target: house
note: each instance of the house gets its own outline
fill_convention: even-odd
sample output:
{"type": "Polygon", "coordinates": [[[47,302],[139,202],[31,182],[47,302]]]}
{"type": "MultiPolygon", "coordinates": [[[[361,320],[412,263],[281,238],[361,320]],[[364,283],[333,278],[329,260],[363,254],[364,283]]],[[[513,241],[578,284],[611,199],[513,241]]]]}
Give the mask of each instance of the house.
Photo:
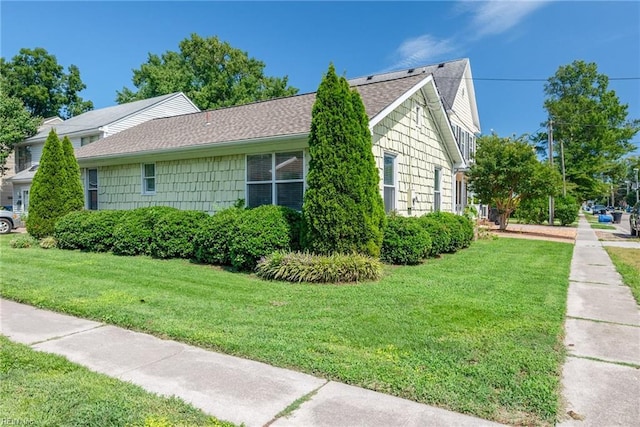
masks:
{"type": "MultiPolygon", "coordinates": [[[[472,74],[469,59],[465,58],[427,66],[414,68],[413,72],[421,72],[431,74],[433,77],[439,92],[459,148],[467,165],[472,162],[476,147],[476,137],[481,131],[472,74]]],[[[455,212],[461,214],[468,203],[469,193],[467,189],[467,181],[464,169],[459,169],[456,174],[455,181],[455,212]]],[[[409,69],[351,80],[351,84],[361,84],[369,80],[395,79],[407,74],[409,69]]]]}
{"type": "Polygon", "coordinates": [[[35,175],[46,139],[51,129],[55,129],[60,139],[67,135],[75,148],[82,147],[152,119],[185,114],[201,111],[182,93],[171,94],[90,111],[64,121],[59,118],[46,119],[40,127],[35,135],[17,144],[9,164],[13,164],[13,170],[8,174],[4,176],[2,184],[2,205],[13,205],[13,211],[24,213],[28,211],[29,193],[32,181],[35,175]]]}
{"type": "MultiPolygon", "coordinates": [[[[301,209],[308,163],[308,138],[315,93],[300,95],[209,111],[151,120],[76,150],[76,156],[86,178],[86,194],[89,208],[108,209],[131,209],[144,206],[165,205],[211,213],[232,205],[240,198],[250,207],[266,204],[276,204],[301,209]]],[[[472,80],[465,81],[465,75],[471,75],[467,59],[449,63],[354,79],[349,82],[361,95],[369,120],[374,154],[380,174],[380,190],[387,212],[394,210],[404,215],[419,215],[438,210],[455,212],[461,199],[459,193],[459,176],[466,169],[465,146],[456,139],[461,133],[456,126],[471,134],[478,127],[474,96],[472,80]],[[438,73],[449,95],[445,99],[439,91],[436,78],[438,73]],[[466,104],[460,100],[463,91],[467,100],[466,104]]]]}

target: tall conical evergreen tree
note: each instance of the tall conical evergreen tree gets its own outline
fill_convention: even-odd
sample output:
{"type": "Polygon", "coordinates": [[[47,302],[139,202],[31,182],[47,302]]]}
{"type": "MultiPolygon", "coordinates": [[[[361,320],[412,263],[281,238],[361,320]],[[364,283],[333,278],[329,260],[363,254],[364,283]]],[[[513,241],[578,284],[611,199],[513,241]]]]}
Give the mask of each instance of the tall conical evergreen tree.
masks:
{"type": "Polygon", "coordinates": [[[62,146],[65,160],[66,178],[64,185],[62,185],[64,202],[64,214],[74,211],[81,210],[84,208],[84,193],[80,175],[80,169],[74,153],[74,149],[70,140],[66,135],[62,141],[62,146]]]}
{"type": "Polygon", "coordinates": [[[368,121],[358,92],[352,92],[345,78],[336,76],[334,65],[331,64],[318,89],[312,112],[312,120],[309,140],[310,162],[303,208],[303,246],[312,252],[321,254],[358,252],[378,257],[381,248],[384,219],[384,210],[378,187],[379,178],[372,151],[371,137],[368,130],[368,121]]]}
{"type": "Polygon", "coordinates": [[[53,233],[55,221],[63,215],[64,201],[62,187],[66,180],[66,162],[62,145],[55,131],[52,128],[44,145],[41,159],[30,190],[30,200],[28,208],[27,231],[36,238],[46,237],[53,233]]]}

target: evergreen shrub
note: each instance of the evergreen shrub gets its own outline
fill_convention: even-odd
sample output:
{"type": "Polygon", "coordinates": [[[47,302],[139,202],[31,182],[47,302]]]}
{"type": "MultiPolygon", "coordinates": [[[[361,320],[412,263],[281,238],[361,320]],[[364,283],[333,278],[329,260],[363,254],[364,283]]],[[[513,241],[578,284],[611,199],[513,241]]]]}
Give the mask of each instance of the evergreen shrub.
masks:
{"type": "Polygon", "coordinates": [[[99,252],[104,252],[109,251],[113,248],[114,242],[114,230],[116,226],[120,221],[123,215],[123,211],[93,211],[86,210],[70,212],[66,215],[57,221],[53,234],[57,242],[57,247],[61,249],[79,249],[84,251],[99,252]]]}
{"type": "Polygon", "coordinates": [[[67,180],[67,164],[61,142],[52,128],[45,142],[39,166],[33,179],[30,191],[29,213],[26,223],[26,227],[29,234],[36,238],[42,238],[53,234],[56,221],[65,214],[64,208],[63,187],[67,180]]]}
{"type": "Polygon", "coordinates": [[[229,243],[230,258],[231,264],[236,270],[253,270],[260,258],[279,250],[289,250],[291,246],[292,227],[298,226],[287,221],[295,215],[290,213],[290,209],[285,207],[272,205],[264,205],[259,207],[244,210],[235,223],[234,233],[229,243]]]}
{"type": "Polygon", "coordinates": [[[512,216],[524,223],[529,224],[542,224],[548,221],[549,216],[548,197],[536,198],[523,200],[514,212],[512,216]]]}
{"type": "Polygon", "coordinates": [[[358,254],[349,254],[315,255],[308,253],[277,251],[261,259],[256,268],[256,272],[259,277],[269,280],[279,280],[293,282],[324,283],[342,283],[378,280],[382,274],[382,265],[378,259],[358,254]]]}
{"type": "Polygon", "coordinates": [[[201,211],[175,210],[159,216],[152,229],[151,236],[150,252],[153,257],[160,258],[181,258],[190,259],[194,257],[194,235],[201,225],[203,221],[207,218],[207,214],[201,211]]]}
{"type": "Polygon", "coordinates": [[[420,263],[424,259],[428,257],[431,251],[432,244],[430,235],[427,231],[420,223],[419,218],[413,217],[404,217],[393,214],[388,217],[386,227],[384,233],[384,238],[381,253],[381,257],[382,261],[393,264],[411,265],[420,263]]]}
{"type": "Polygon", "coordinates": [[[430,257],[434,257],[440,254],[448,252],[452,241],[451,233],[449,227],[432,214],[426,214],[418,218],[421,225],[428,233],[431,239],[432,245],[429,254],[430,257]]]}
{"type": "Polygon", "coordinates": [[[117,255],[150,255],[153,230],[158,220],[165,214],[179,211],[176,208],[164,206],[155,206],[151,207],[136,208],[130,211],[123,211],[120,220],[114,229],[113,234],[114,239],[112,252],[117,255]]]}
{"type": "Polygon", "coordinates": [[[379,190],[379,176],[372,150],[372,142],[366,113],[359,94],[351,90],[345,78],[336,76],[335,67],[331,64],[318,89],[313,109],[309,140],[310,159],[303,208],[304,221],[302,247],[315,254],[347,253],[356,252],[378,257],[382,243],[385,218],[383,202],[379,190]]]}
{"type": "Polygon", "coordinates": [[[229,244],[234,234],[237,220],[243,212],[243,210],[235,207],[222,210],[204,219],[200,224],[199,229],[195,232],[193,241],[194,249],[194,257],[197,262],[208,264],[227,265],[231,265],[231,258],[229,244]]]}
{"type": "Polygon", "coordinates": [[[562,226],[566,226],[571,224],[577,220],[579,212],[579,206],[575,198],[569,195],[565,196],[555,197],[555,203],[554,207],[555,213],[555,218],[559,220],[562,226]]]}

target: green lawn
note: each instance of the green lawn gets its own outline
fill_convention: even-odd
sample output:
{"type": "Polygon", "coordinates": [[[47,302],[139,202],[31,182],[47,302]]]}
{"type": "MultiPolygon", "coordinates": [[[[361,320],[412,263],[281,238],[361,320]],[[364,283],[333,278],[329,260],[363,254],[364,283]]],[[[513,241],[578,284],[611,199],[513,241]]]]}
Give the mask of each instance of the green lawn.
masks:
{"type": "Polygon", "coordinates": [[[160,427],[179,426],[233,426],[228,423],[223,423],[176,398],[166,398],[148,393],[139,387],[110,378],[74,364],[59,356],[35,351],[27,346],[10,342],[7,338],[0,336],[0,410],[3,424],[45,426],[150,426],[160,427]]]}
{"type": "Polygon", "coordinates": [[[637,303],[640,304],[640,249],[633,249],[613,247],[605,247],[615,265],[618,272],[622,275],[624,283],[629,286],[634,297],[637,303]]]}
{"type": "Polygon", "coordinates": [[[563,358],[562,336],[572,244],[503,238],[475,242],[469,249],[412,267],[388,267],[381,282],[352,285],[311,285],[261,281],[253,275],[233,273],[180,260],[159,261],[144,257],[127,257],[72,251],[9,248],[9,236],[0,237],[1,263],[0,294],[15,300],[113,324],[280,366],[507,423],[554,424],[559,406],[560,375],[563,358]]]}
{"type": "Polygon", "coordinates": [[[617,228],[609,223],[600,223],[598,220],[598,215],[594,215],[589,213],[585,213],[584,215],[586,220],[588,221],[592,229],[614,230],[617,228]]]}

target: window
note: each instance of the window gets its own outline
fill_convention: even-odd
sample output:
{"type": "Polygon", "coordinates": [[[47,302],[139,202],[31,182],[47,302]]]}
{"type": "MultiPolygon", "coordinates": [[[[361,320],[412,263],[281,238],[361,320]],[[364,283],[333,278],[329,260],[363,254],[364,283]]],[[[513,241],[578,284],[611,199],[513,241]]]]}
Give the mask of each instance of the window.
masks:
{"type": "Polygon", "coordinates": [[[17,173],[30,167],[32,162],[31,153],[31,146],[20,146],[16,148],[16,155],[15,172],[17,173]]]}
{"type": "Polygon", "coordinates": [[[384,201],[385,211],[388,213],[396,209],[396,190],[395,167],[396,159],[395,155],[384,153],[384,169],[383,173],[384,177],[383,179],[384,191],[383,197],[384,201]]]}
{"type": "Polygon", "coordinates": [[[92,210],[98,210],[98,176],[97,169],[88,169],[87,172],[86,184],[87,192],[87,209],[92,210]]]}
{"type": "Polygon", "coordinates": [[[274,153],[247,156],[247,174],[246,179],[247,185],[246,198],[248,207],[255,207],[267,204],[273,204],[288,207],[300,211],[302,208],[304,188],[304,171],[303,152],[274,153]]]}
{"type": "Polygon", "coordinates": [[[434,171],[434,205],[433,209],[437,212],[441,210],[441,169],[437,167],[434,171]]]}
{"type": "Polygon", "coordinates": [[[418,128],[422,127],[423,123],[423,107],[420,105],[416,105],[415,108],[415,123],[417,128],[418,128]]]}
{"type": "Polygon", "coordinates": [[[155,175],[155,164],[154,163],[150,164],[142,164],[142,193],[151,195],[155,194],[156,190],[155,181],[156,180],[155,175]]]}
{"type": "Polygon", "coordinates": [[[89,136],[83,137],[81,139],[81,146],[84,146],[94,142],[100,139],[100,135],[93,135],[89,136]]]}

